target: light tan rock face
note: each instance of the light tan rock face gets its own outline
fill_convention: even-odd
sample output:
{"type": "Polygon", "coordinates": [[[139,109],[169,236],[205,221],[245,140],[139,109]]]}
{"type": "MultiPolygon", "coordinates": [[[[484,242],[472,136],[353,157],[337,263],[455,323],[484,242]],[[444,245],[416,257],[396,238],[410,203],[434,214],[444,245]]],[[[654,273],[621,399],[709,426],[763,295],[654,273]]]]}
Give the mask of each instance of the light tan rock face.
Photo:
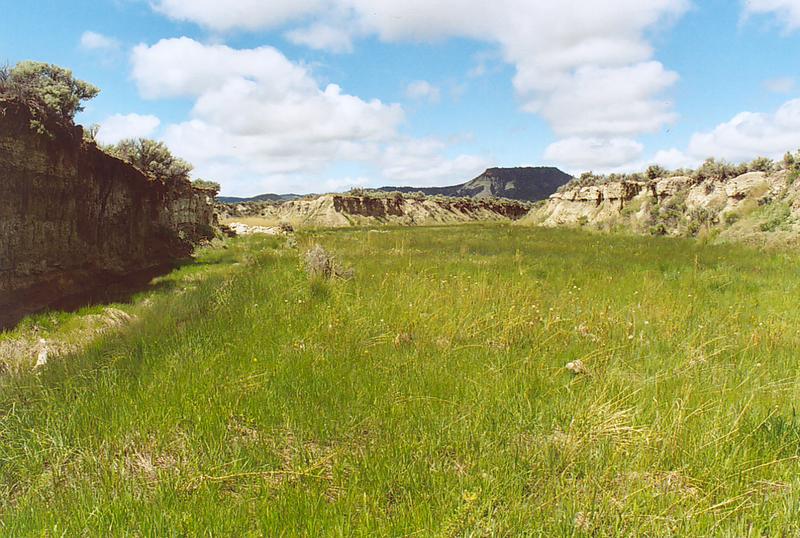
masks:
{"type": "Polygon", "coordinates": [[[692,179],[685,176],[676,176],[667,178],[660,179],[650,184],[654,195],[660,200],[677,195],[677,194],[686,190],[692,183],[692,179]]]}
{"type": "Polygon", "coordinates": [[[725,180],[710,180],[696,181],[690,177],[678,176],[643,182],[613,182],[564,190],[555,194],[542,206],[533,209],[522,222],[548,226],[573,225],[588,225],[599,228],[623,227],[635,231],[677,235],[696,234],[701,226],[718,227],[723,238],[733,223],[746,218],[755,219],[750,227],[755,229],[775,227],[774,220],[767,223],[770,218],[768,209],[773,203],[792,208],[784,228],[788,229],[795,225],[800,232],[800,186],[790,181],[788,172],[781,171],[771,173],[753,172],[725,180]]]}
{"type": "Polygon", "coordinates": [[[226,205],[220,208],[220,213],[229,219],[245,217],[259,217],[269,224],[286,223],[296,227],[343,227],[357,225],[395,224],[400,225],[429,225],[478,221],[502,221],[517,220],[527,215],[531,205],[523,202],[491,199],[422,198],[383,196],[361,196],[329,194],[310,199],[295,200],[279,204],[266,205],[250,204],[226,205]]]}
{"type": "Polygon", "coordinates": [[[614,182],[598,185],[566,190],[552,195],[543,207],[534,209],[525,220],[532,221],[548,226],[570,225],[603,222],[614,218],[629,203],[638,197],[645,195],[647,184],[638,182],[614,182]]]}
{"type": "Polygon", "coordinates": [[[196,241],[212,237],[215,221],[212,203],[206,192],[194,189],[188,181],[170,186],[150,179],[133,167],[104,153],[92,144],[83,144],[81,128],[70,129],[57,125],[48,126],[51,136],[37,134],[30,129],[30,111],[18,101],[2,100],[0,104],[0,261],[0,327],[11,323],[22,314],[40,309],[67,295],[81,293],[91,287],[172,262],[189,255],[196,241]]]}
{"type": "Polygon", "coordinates": [[[770,186],[768,183],[767,176],[764,172],[747,173],[736,178],[730,180],[724,184],[724,190],[727,197],[735,199],[743,199],[747,197],[756,190],[762,189],[766,192],[770,186]]]}

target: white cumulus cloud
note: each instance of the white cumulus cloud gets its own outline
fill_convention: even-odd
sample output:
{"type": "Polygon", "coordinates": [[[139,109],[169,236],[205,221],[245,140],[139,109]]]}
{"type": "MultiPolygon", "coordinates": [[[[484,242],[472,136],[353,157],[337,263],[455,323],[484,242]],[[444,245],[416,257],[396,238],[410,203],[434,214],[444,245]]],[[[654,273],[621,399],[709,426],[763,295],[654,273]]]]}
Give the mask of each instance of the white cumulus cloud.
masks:
{"type": "Polygon", "coordinates": [[[649,164],[656,164],[671,170],[675,170],[683,168],[696,168],[705,159],[691,156],[684,152],[675,148],[658,151],[650,161],[649,164]]]}
{"type": "Polygon", "coordinates": [[[760,156],[779,159],[788,151],[796,151],[800,145],[800,98],[785,102],[774,113],[750,112],[742,112],[725,122],[708,131],[696,133],[692,136],[686,150],[672,149],[658,152],[651,161],[670,168],[693,167],[710,157],[723,159],[734,162],[745,162],[760,156]]]}
{"type": "Polygon", "coordinates": [[[602,2],[587,0],[500,0],[496,2],[449,0],[435,2],[412,0],[400,3],[393,0],[346,0],[358,14],[360,24],[388,41],[429,40],[450,37],[466,37],[500,45],[503,59],[517,67],[513,83],[525,110],[542,115],[560,135],[598,136],[607,138],[651,132],[674,120],[670,105],[660,94],[677,81],[677,75],[653,59],[653,51],[645,32],[683,13],[689,7],[686,0],[613,0],[602,2]]]}
{"type": "Polygon", "coordinates": [[[583,67],[576,70],[562,87],[540,99],[529,104],[531,110],[539,111],[550,123],[558,135],[606,135],[619,136],[653,132],[676,119],[670,102],[651,98],[677,81],[677,74],[665,70],[659,62],[646,62],[630,66],[613,68],[583,67]]]}
{"type": "Polygon", "coordinates": [[[306,68],[291,62],[279,51],[271,47],[264,47],[252,49],[235,49],[222,45],[206,45],[186,37],[172,39],[164,39],[151,46],[141,44],[135,47],[132,54],[133,70],[132,74],[140,92],[145,98],[154,99],[180,97],[198,97],[218,89],[230,81],[257,81],[273,96],[286,94],[291,90],[312,93],[317,87],[316,82],[310,77],[306,68]]]}
{"type": "Polygon", "coordinates": [[[226,1],[214,0],[153,0],[152,5],[158,11],[176,20],[190,21],[204,26],[216,31],[228,31],[236,29],[255,30],[271,28],[314,12],[326,6],[329,2],[322,0],[230,0],[226,1]]]}
{"type": "Polygon", "coordinates": [[[114,50],[120,47],[119,41],[111,37],[92,31],[85,31],[80,38],[80,46],[85,50],[93,51],[106,50],[114,50]]]}
{"type": "Polygon", "coordinates": [[[389,42],[433,40],[455,37],[466,37],[500,46],[503,60],[516,65],[517,73],[513,82],[526,110],[542,114],[559,133],[615,136],[653,131],[675,119],[670,106],[660,95],[677,80],[677,75],[653,59],[653,51],[646,33],[686,12],[690,0],[612,0],[601,2],[590,0],[499,0],[490,3],[483,0],[406,0],[315,0],[270,2],[268,8],[257,0],[230,0],[223,6],[207,0],[158,0],[157,5],[160,10],[174,17],[191,20],[213,28],[270,28],[295,20],[315,19],[319,25],[288,32],[295,42],[307,42],[318,49],[327,41],[334,50],[345,47],[354,29],[361,35],[375,34],[389,42]],[[333,33],[329,25],[335,23],[340,32],[333,33]],[[343,19],[343,13],[349,14],[350,20],[343,19]],[[593,114],[583,121],[586,112],[593,114]]]}
{"type": "Polygon", "coordinates": [[[425,100],[434,103],[439,103],[441,96],[441,89],[427,81],[419,80],[411,83],[407,86],[405,94],[408,98],[416,100],[425,100]]]}
{"type": "Polygon", "coordinates": [[[627,164],[637,162],[643,153],[644,148],[642,144],[634,140],[625,138],[588,138],[573,137],[560,140],[548,146],[544,156],[546,160],[556,163],[575,173],[590,171],[601,173],[616,171],[622,168],[627,164]]]}
{"type": "Polygon", "coordinates": [[[141,115],[133,113],[125,115],[119,114],[113,115],[107,118],[100,123],[100,128],[97,134],[97,140],[103,144],[114,144],[124,139],[129,138],[151,137],[159,126],[161,122],[158,117],[151,115],[141,115]]]}
{"type": "MultiPolygon", "coordinates": [[[[544,118],[560,138],[598,140],[619,150],[621,139],[633,140],[641,134],[655,132],[677,119],[667,93],[679,77],[656,59],[649,34],[668,25],[689,10],[691,0],[494,0],[403,0],[277,0],[267,3],[256,0],[228,0],[224,5],[210,0],[156,0],[156,8],[174,18],[192,21],[215,30],[288,28],[287,37],[296,43],[338,51],[347,50],[355,37],[374,35],[386,42],[413,42],[460,38],[484,42],[499,51],[499,61],[513,65],[517,71],[512,82],[523,109],[544,118]]],[[[615,151],[612,155],[627,157],[632,151],[615,151]]],[[[484,65],[475,75],[488,69],[484,65]]],[[[630,164],[620,161],[615,166],[630,164]]]]}
{"type": "Polygon", "coordinates": [[[315,23],[307,27],[295,29],[287,32],[286,36],[289,41],[298,45],[303,45],[316,50],[325,50],[336,53],[348,53],[353,51],[353,37],[348,29],[344,29],[333,24],[323,23],[315,23]]]}
{"type": "Polygon", "coordinates": [[[253,179],[271,190],[320,190],[326,185],[320,176],[337,163],[348,162],[383,167],[389,155],[397,158],[397,170],[387,167],[376,180],[414,177],[408,167],[414,164],[429,171],[431,177],[441,178],[448,171],[455,174],[464,169],[465,158],[448,159],[441,156],[446,148],[442,145],[423,154],[429,161],[415,160],[420,153],[399,134],[399,127],[406,117],[398,104],[388,104],[376,99],[368,100],[348,94],[335,84],[320,85],[308,67],[294,63],[274,48],[236,49],[222,45],[206,45],[188,38],[162,40],[153,45],[139,45],[132,51],[133,78],[143,96],[150,99],[181,97],[193,99],[194,104],[188,121],[165,126],[164,139],[176,153],[195,164],[198,175],[221,181],[227,192],[252,192],[253,179]]]}
{"type": "Polygon", "coordinates": [[[754,15],[771,15],[775,16],[777,22],[783,26],[788,31],[797,30],[800,26],[800,0],[745,0],[744,5],[744,14],[745,18],[754,15]]]}
{"type": "Polygon", "coordinates": [[[735,116],[730,120],[717,126],[712,131],[693,135],[689,144],[688,153],[693,156],[717,157],[735,161],[749,160],[757,156],[779,157],[789,150],[796,150],[800,143],[800,98],[785,103],[773,113],[763,113],[743,112],[735,116]]]}
{"type": "Polygon", "coordinates": [[[488,162],[479,156],[467,155],[458,155],[453,158],[445,157],[446,143],[433,138],[423,139],[404,138],[386,147],[379,158],[384,172],[384,177],[394,185],[431,186],[460,183],[477,176],[489,166],[488,162]]]}

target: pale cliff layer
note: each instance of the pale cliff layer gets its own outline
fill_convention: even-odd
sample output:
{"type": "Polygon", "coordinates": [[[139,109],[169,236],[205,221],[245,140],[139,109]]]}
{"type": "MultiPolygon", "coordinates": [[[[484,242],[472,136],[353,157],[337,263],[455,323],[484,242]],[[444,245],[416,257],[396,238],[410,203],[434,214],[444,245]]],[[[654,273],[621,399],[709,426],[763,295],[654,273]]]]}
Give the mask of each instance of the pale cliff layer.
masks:
{"type": "Polygon", "coordinates": [[[297,227],[341,227],[378,224],[416,225],[428,225],[484,221],[504,221],[520,219],[527,214],[530,206],[526,203],[503,200],[481,199],[454,199],[439,197],[373,196],[338,195],[324,195],[315,198],[296,200],[279,204],[232,204],[219,206],[220,215],[229,221],[244,217],[258,217],[271,224],[285,223],[297,227]]]}
{"type": "Polygon", "coordinates": [[[709,232],[720,239],[747,239],[758,240],[764,233],[789,239],[800,234],[800,183],[793,180],[789,171],[769,172],[751,172],[726,180],[707,179],[700,181],[684,176],[677,176],[648,181],[623,181],[565,189],[552,195],[545,203],[531,211],[522,222],[548,226],[578,225],[604,229],[622,228],[642,233],[674,235],[696,235],[709,232]]]}

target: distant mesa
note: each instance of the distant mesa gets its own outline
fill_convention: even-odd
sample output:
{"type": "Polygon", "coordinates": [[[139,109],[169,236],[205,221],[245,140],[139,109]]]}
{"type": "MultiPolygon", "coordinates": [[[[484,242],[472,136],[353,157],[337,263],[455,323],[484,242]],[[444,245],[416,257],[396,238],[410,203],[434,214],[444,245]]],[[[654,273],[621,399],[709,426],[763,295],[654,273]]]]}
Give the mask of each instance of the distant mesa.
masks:
{"type": "Polygon", "coordinates": [[[304,197],[304,195],[290,194],[262,194],[252,197],[233,197],[217,196],[216,199],[218,203],[234,204],[254,202],[273,202],[280,203],[299,199],[304,197]]]}
{"type": "Polygon", "coordinates": [[[546,199],[560,188],[574,178],[555,167],[518,167],[516,168],[489,168],[484,173],[472,180],[462,184],[444,187],[383,187],[376,190],[387,192],[396,191],[405,193],[414,192],[421,192],[427,195],[440,195],[454,197],[461,197],[484,198],[495,197],[534,202],[546,199]]]}
{"type": "MultiPolygon", "coordinates": [[[[515,168],[489,168],[481,175],[463,184],[441,187],[400,187],[390,186],[374,189],[377,191],[411,193],[421,192],[427,195],[435,195],[455,197],[488,198],[492,197],[534,202],[535,201],[545,200],[574,178],[555,167],[517,167],[515,168]]],[[[272,202],[281,203],[295,200],[305,197],[297,194],[263,194],[251,198],[217,197],[219,203],[234,204],[253,202],[272,202]]]]}

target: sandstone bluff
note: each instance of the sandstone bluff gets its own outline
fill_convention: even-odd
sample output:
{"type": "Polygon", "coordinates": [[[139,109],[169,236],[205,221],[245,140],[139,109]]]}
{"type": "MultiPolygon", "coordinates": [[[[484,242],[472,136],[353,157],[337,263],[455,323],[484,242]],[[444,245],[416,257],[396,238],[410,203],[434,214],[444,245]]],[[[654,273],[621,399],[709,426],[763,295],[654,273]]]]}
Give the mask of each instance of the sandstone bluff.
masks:
{"type": "Polygon", "coordinates": [[[686,175],[676,175],[639,181],[611,181],[595,184],[581,185],[578,180],[567,185],[530,213],[522,222],[547,226],[578,225],[607,230],[621,229],[654,235],[703,236],[722,241],[742,241],[762,245],[766,242],[793,243],[800,237],[800,183],[797,170],[777,167],[767,171],[751,171],[724,177],[701,177],[686,175]]]}
{"type": "Polygon", "coordinates": [[[296,227],[338,227],[391,224],[398,225],[427,225],[450,224],[477,221],[508,221],[517,220],[527,215],[531,204],[515,200],[458,198],[440,196],[406,195],[399,193],[384,194],[371,192],[363,194],[328,194],[280,203],[256,202],[218,205],[219,215],[228,222],[242,218],[258,218],[263,224],[272,225],[286,224],[296,227]]]}

